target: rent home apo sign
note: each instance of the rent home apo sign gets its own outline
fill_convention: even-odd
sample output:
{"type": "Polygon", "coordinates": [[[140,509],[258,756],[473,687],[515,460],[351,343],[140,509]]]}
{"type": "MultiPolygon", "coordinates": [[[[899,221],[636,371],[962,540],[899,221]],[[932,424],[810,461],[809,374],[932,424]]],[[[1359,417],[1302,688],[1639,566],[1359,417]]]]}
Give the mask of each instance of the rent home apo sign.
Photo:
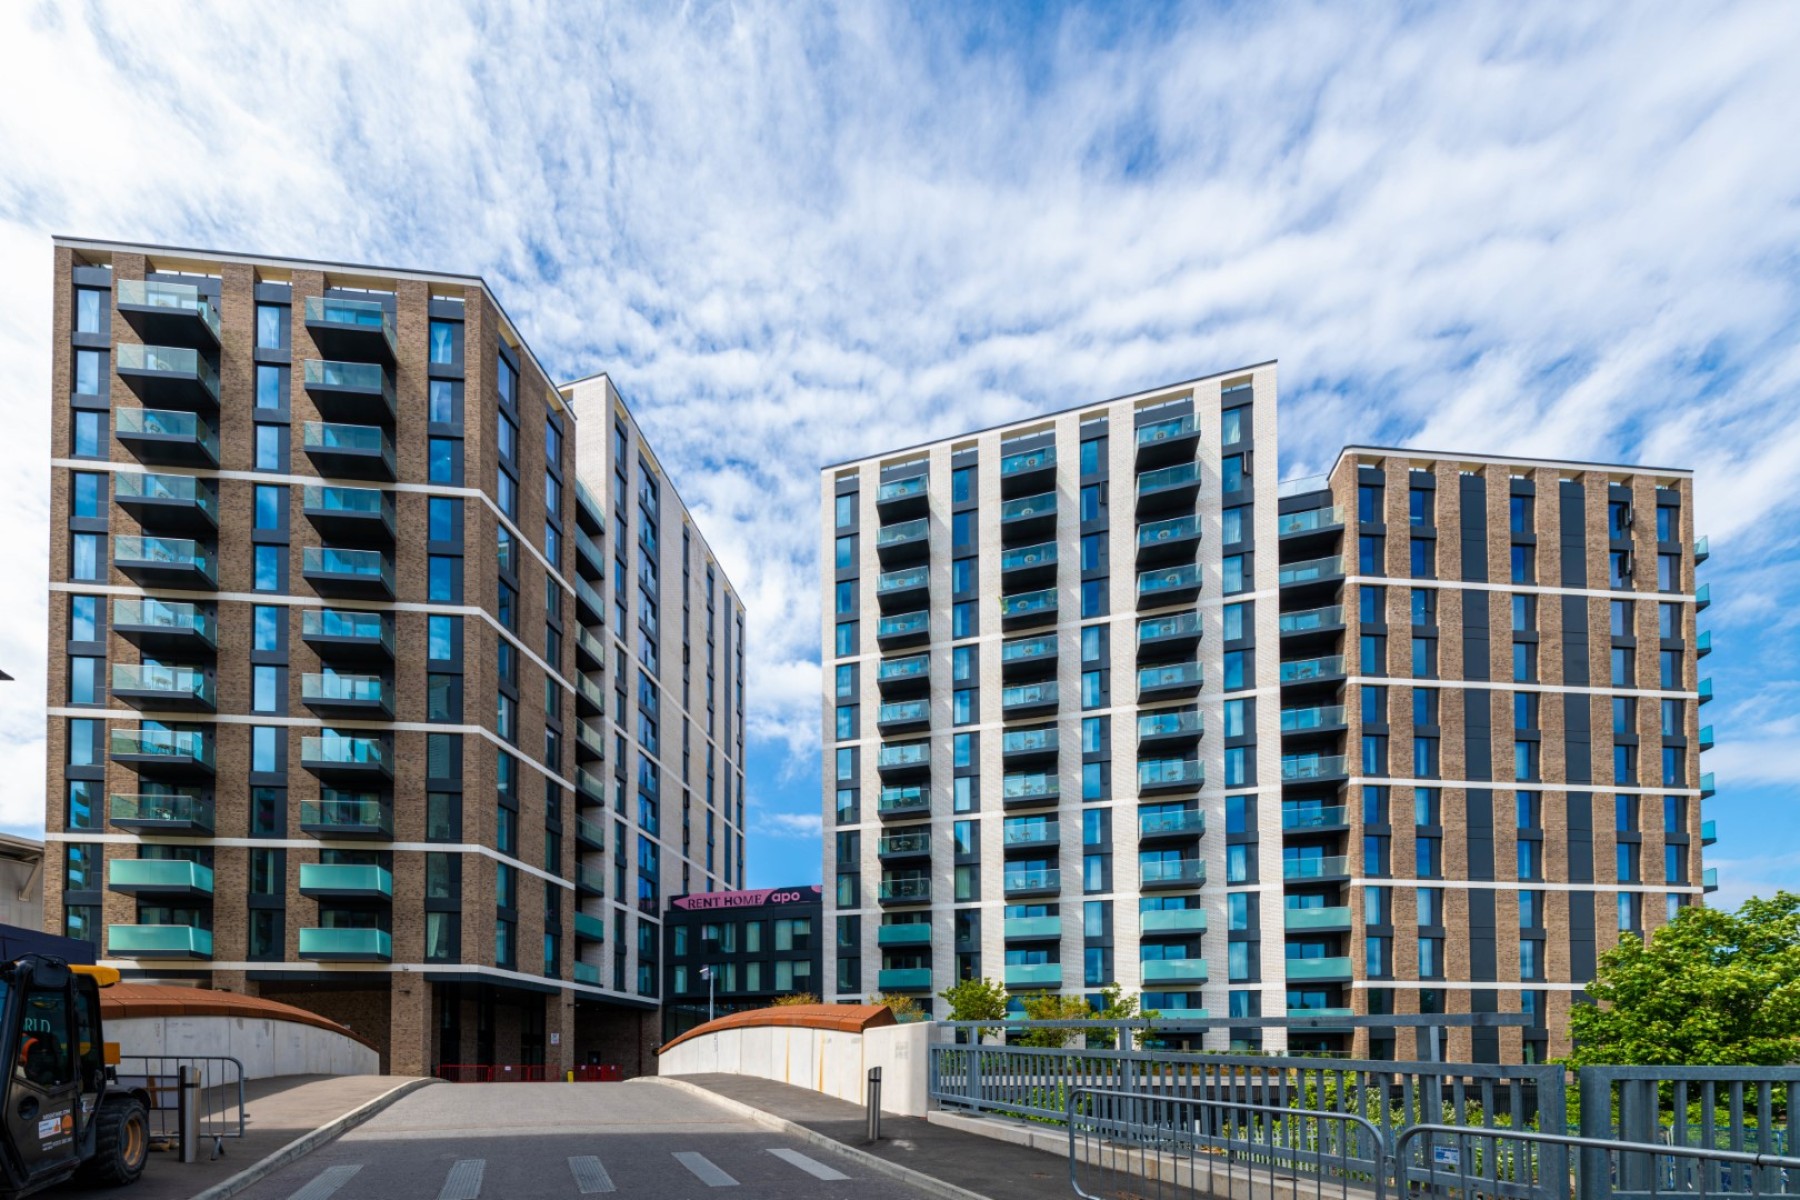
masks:
{"type": "Polygon", "coordinates": [[[674,906],[686,910],[711,910],[749,908],[778,904],[800,903],[819,899],[822,895],[822,887],[816,885],[797,889],[768,889],[696,894],[671,900],[674,906]]]}

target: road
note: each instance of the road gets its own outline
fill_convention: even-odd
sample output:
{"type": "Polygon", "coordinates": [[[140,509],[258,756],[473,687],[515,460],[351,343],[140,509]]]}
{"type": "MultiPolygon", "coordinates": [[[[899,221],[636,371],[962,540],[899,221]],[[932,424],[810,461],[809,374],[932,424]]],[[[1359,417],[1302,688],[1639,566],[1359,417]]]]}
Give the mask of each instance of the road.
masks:
{"type": "Polygon", "coordinates": [[[755,1200],[762,1197],[805,1200],[915,1200],[924,1193],[869,1172],[841,1155],[767,1131],[711,1101],[654,1084],[440,1084],[421,1089],[360,1127],[238,1194],[245,1200],[546,1200],[613,1193],[625,1200],[755,1200]]]}

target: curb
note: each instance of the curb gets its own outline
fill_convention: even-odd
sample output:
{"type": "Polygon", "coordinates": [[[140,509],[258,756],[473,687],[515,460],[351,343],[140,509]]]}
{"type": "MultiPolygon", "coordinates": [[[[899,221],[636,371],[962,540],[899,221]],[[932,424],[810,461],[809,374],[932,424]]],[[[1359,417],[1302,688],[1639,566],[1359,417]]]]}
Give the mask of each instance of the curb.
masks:
{"type": "MultiPolygon", "coordinates": [[[[904,1183],[941,1200],[990,1200],[986,1196],[954,1185],[836,1140],[824,1134],[741,1101],[711,1091],[676,1077],[640,1076],[628,1082],[666,1086],[714,1102],[762,1126],[847,1158],[870,1171],[904,1183]]],[[[193,1200],[214,1200],[209,1196],[200,1196],[193,1200]]]]}
{"type": "Polygon", "coordinates": [[[297,1138],[278,1150],[232,1176],[193,1196],[190,1200],[224,1200],[260,1181],[277,1170],[303,1157],[318,1147],[370,1119],[410,1093],[440,1081],[432,1076],[408,1080],[365,1102],[358,1107],[297,1138]]]}

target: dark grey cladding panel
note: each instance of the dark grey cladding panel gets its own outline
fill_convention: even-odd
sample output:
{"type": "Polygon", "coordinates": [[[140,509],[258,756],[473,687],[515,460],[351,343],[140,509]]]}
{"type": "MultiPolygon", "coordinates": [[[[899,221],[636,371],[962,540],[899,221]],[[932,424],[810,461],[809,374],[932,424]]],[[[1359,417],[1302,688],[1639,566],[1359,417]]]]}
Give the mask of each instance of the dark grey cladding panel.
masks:
{"type": "Polygon", "coordinates": [[[1494,829],[1492,792],[1484,789],[1472,789],[1467,792],[1466,809],[1468,868],[1468,878],[1473,881],[1494,881],[1494,829]]]}
{"type": "Polygon", "coordinates": [[[1586,518],[1585,489],[1579,482],[1563,481],[1559,488],[1561,585],[1567,587],[1586,587],[1586,518]]]}
{"type": "Polygon", "coordinates": [[[1486,582],[1488,578],[1487,564],[1488,558],[1488,528],[1486,504],[1486,480],[1481,474],[1470,474],[1459,477],[1460,496],[1461,580],[1469,582],[1486,582]]]}
{"type": "Polygon", "coordinates": [[[1589,661],[1588,598],[1581,596],[1562,596],[1563,656],[1563,682],[1571,686],[1586,686],[1589,682],[1589,661]]]}
{"type": "Polygon", "coordinates": [[[1566,801],[1566,821],[1569,842],[1568,855],[1569,881],[1573,883],[1592,883],[1594,879],[1592,796],[1588,793],[1577,792],[1568,794],[1566,801]]]}
{"type": "Polygon", "coordinates": [[[1463,690],[1465,709],[1465,777],[1472,781],[1487,781],[1492,779],[1492,691],[1484,688],[1468,688],[1463,690]]]}
{"type": "Polygon", "coordinates": [[[1464,678],[1473,681],[1485,681],[1491,678],[1490,604],[1492,595],[1484,590],[1468,589],[1463,592],[1463,652],[1464,678]]]}
{"type": "Polygon", "coordinates": [[[1566,780],[1573,784],[1592,783],[1591,698],[1586,695],[1571,693],[1565,697],[1565,714],[1564,718],[1565,736],[1566,780]]]}
{"type": "Polygon", "coordinates": [[[1596,965],[1595,918],[1594,893],[1586,891],[1569,892],[1569,910],[1570,971],[1572,981],[1584,983],[1594,978],[1596,965]]]}

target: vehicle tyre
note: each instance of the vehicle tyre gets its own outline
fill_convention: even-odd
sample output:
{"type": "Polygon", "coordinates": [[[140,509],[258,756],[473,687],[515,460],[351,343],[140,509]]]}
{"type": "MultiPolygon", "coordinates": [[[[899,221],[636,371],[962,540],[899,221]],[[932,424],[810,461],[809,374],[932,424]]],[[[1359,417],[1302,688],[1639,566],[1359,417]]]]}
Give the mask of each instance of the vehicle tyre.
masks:
{"type": "Polygon", "coordinates": [[[93,1159],[84,1165],[80,1175],[84,1180],[117,1186],[135,1182],[144,1171],[149,1143],[147,1111],[141,1100],[131,1095],[112,1095],[103,1099],[96,1116],[95,1150],[93,1159]]]}

